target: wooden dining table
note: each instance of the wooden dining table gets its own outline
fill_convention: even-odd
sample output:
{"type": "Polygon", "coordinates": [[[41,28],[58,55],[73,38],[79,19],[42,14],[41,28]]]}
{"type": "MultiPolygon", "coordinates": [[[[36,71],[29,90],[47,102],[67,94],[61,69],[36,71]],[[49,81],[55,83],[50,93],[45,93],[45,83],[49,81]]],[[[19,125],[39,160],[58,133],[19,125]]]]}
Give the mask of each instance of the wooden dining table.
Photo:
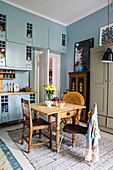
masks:
{"type": "MultiPolygon", "coordinates": [[[[55,117],[56,125],[56,149],[57,153],[59,149],[60,135],[60,124],[62,119],[72,117],[73,123],[75,122],[75,117],[78,125],[79,123],[79,122],[81,114],[82,109],[86,108],[86,106],[77,105],[68,103],[65,103],[64,107],[62,108],[61,108],[57,106],[46,107],[48,106],[43,102],[44,103],[32,103],[31,105],[31,109],[35,110],[34,111],[34,118],[37,118],[37,112],[39,112],[48,116],[48,121],[51,122],[51,121],[50,117],[53,116],[55,117]]],[[[75,145],[75,141],[76,137],[77,136],[73,135],[72,140],[73,148],[75,145]]]]}

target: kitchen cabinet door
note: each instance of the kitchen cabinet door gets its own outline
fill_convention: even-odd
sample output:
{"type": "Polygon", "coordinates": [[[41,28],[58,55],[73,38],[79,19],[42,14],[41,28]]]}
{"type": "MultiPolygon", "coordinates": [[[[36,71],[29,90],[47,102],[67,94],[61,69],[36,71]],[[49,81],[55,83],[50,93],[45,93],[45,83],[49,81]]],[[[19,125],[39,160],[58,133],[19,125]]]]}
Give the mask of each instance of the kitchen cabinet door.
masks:
{"type": "MultiPolygon", "coordinates": [[[[24,94],[26,95],[20,95],[20,101],[21,103],[21,98],[25,99],[26,100],[30,100],[30,95],[28,94],[24,94]]],[[[23,118],[22,105],[21,106],[21,119],[23,119],[23,118]]]]}
{"type": "Polygon", "coordinates": [[[7,67],[18,68],[26,68],[26,46],[22,44],[19,44],[10,42],[6,42],[6,65],[7,67]]]}
{"type": "Polygon", "coordinates": [[[9,121],[13,121],[21,119],[21,100],[20,95],[9,95],[9,101],[8,105],[9,111],[8,110],[9,114],[9,121]]]}
{"type": "Polygon", "coordinates": [[[108,92],[108,116],[113,118],[113,81],[111,82],[109,82],[108,89],[109,89],[108,92]]]}
{"type": "Polygon", "coordinates": [[[9,41],[19,43],[25,44],[26,42],[26,25],[25,21],[22,20],[18,18],[14,17],[8,15],[7,18],[7,34],[6,38],[7,36],[6,40],[9,41]]]}
{"type": "Polygon", "coordinates": [[[48,47],[48,28],[47,28],[44,26],[34,24],[33,27],[33,45],[34,47],[43,48],[47,49],[48,47]]]}
{"type": "Polygon", "coordinates": [[[66,52],[66,35],[62,33],[59,31],[51,29],[49,29],[49,48],[52,50],[64,53],[66,52]]]}
{"type": "Polygon", "coordinates": [[[104,53],[107,47],[103,46],[101,47],[92,48],[90,51],[90,106],[91,106],[95,103],[97,103],[98,109],[99,116],[100,115],[107,116],[107,100],[108,94],[107,90],[108,86],[108,73],[107,75],[108,65],[106,63],[102,63],[101,61],[104,53]]]}

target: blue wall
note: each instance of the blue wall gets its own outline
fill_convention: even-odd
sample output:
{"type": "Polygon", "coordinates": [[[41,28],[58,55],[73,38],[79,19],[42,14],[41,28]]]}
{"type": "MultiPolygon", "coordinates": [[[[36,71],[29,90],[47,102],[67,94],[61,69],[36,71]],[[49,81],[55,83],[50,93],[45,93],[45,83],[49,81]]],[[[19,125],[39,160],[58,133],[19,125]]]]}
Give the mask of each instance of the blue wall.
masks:
{"type": "MultiPolygon", "coordinates": [[[[70,72],[74,71],[74,46],[76,42],[82,41],[90,38],[94,38],[94,47],[99,46],[99,28],[105,25],[107,25],[108,20],[107,17],[108,10],[107,12],[107,7],[104,8],[80,20],[72,24],[67,27],[67,54],[61,58],[61,84],[62,84],[61,88],[61,92],[69,88],[69,79],[68,72],[70,72]]],[[[110,23],[113,23],[113,10],[111,11],[110,12],[110,23]]]]}

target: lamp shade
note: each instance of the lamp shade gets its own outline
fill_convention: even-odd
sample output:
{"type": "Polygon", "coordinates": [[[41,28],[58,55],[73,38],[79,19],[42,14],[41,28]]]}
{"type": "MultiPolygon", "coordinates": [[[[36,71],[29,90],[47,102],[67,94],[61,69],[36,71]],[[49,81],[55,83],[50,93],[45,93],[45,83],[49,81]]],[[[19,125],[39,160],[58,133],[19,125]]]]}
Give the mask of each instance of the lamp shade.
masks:
{"type": "Polygon", "coordinates": [[[109,63],[113,63],[113,54],[111,49],[109,48],[107,48],[107,49],[103,56],[102,61],[102,62],[109,63]]]}

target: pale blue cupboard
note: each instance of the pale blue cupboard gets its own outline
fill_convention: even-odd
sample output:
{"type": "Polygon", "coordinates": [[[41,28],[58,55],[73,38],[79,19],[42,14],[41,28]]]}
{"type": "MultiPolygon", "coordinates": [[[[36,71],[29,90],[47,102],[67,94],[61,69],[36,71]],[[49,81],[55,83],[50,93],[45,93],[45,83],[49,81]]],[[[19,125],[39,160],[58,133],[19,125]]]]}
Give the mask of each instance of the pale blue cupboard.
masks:
{"type": "Polygon", "coordinates": [[[9,96],[8,109],[8,119],[9,123],[10,121],[14,121],[20,119],[21,119],[21,103],[20,96],[18,95],[9,95],[8,98],[9,96]]]}
{"type": "Polygon", "coordinates": [[[25,69],[26,67],[26,45],[22,44],[15,43],[11,42],[6,42],[6,66],[9,67],[17,68],[21,68],[25,69]]]}
{"type": "MultiPolygon", "coordinates": [[[[23,116],[21,102],[21,98],[28,100],[30,100],[31,103],[35,103],[36,101],[36,94],[22,94],[24,95],[20,94],[22,95],[8,95],[0,96],[0,124],[3,123],[9,122],[16,121],[23,119],[23,116]]],[[[33,111],[32,109],[32,113],[33,115],[33,111]]]]}
{"type": "Polygon", "coordinates": [[[60,52],[65,53],[66,53],[66,34],[64,34],[64,33],[54,29],[49,29],[49,49],[60,52]]]}
{"type": "Polygon", "coordinates": [[[35,24],[33,24],[33,45],[34,47],[43,48],[47,49],[48,47],[48,28],[44,26],[35,24]]]}
{"type": "Polygon", "coordinates": [[[23,20],[16,17],[11,16],[7,15],[6,32],[7,30],[6,39],[8,41],[9,41],[17,43],[26,44],[26,31],[27,23],[23,20]]]}

